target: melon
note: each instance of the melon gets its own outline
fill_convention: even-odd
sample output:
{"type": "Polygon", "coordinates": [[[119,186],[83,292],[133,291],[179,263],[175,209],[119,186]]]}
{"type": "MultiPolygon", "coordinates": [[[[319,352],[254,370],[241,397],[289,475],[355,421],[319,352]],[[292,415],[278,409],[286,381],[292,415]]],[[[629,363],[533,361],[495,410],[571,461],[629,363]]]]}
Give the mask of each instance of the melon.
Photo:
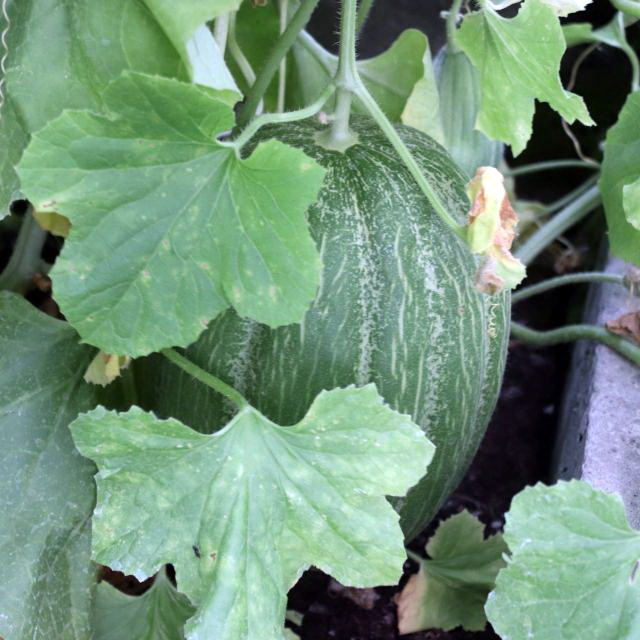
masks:
{"type": "MultiPolygon", "coordinates": [[[[287,426],[300,420],[320,390],[374,382],[391,408],[411,415],[437,447],[435,457],[424,478],[405,498],[394,500],[407,539],[417,534],[459,482],[475,454],[496,401],[503,373],[510,311],[508,293],[490,297],[474,289],[476,261],[464,244],[442,223],[384,135],[369,118],[353,116],[352,125],[359,142],[344,152],[327,150],[314,142],[321,125],[313,121],[271,126],[261,131],[256,140],[272,137],[303,150],[328,170],[318,201],[308,210],[308,221],[324,265],[318,294],[301,324],[272,329],[236,315],[232,310],[214,320],[196,343],[187,348],[186,355],[198,365],[232,385],[271,420],[287,426]]],[[[212,432],[222,427],[235,412],[232,404],[158,355],[136,362],[140,405],[163,417],[172,416],[195,428],[212,432]]],[[[400,133],[452,216],[463,224],[470,204],[464,190],[466,179],[441,146],[422,133],[407,127],[398,127],[400,133]]]]}

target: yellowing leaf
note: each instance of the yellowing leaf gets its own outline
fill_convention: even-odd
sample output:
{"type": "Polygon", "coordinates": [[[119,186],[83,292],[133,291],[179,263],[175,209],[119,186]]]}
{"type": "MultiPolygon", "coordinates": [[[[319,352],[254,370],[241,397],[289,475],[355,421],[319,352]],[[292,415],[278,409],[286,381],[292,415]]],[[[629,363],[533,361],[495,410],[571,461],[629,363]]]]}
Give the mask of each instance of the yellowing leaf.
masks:
{"type": "Polygon", "coordinates": [[[472,181],[468,185],[467,191],[472,204],[467,229],[467,240],[472,252],[482,255],[483,259],[477,273],[477,286],[483,292],[494,294],[506,288],[511,289],[516,287],[526,275],[526,270],[523,264],[511,254],[510,250],[514,240],[518,217],[511,205],[505,189],[503,175],[494,167],[480,167],[472,181]]]}
{"type": "Polygon", "coordinates": [[[34,211],[34,216],[41,228],[57,236],[66,238],[69,234],[71,226],[68,218],[54,212],[44,211],[34,211]]]}
{"type": "Polygon", "coordinates": [[[105,386],[109,384],[118,377],[120,376],[121,370],[129,367],[130,359],[128,356],[120,356],[113,354],[108,354],[100,351],[94,358],[87,369],[84,375],[84,380],[89,383],[105,386]]]}
{"type": "Polygon", "coordinates": [[[398,609],[398,627],[400,635],[433,628],[449,630],[459,626],[471,631],[484,629],[486,622],[484,607],[487,597],[494,585],[497,573],[505,564],[502,556],[508,550],[500,534],[484,540],[482,523],[468,512],[464,511],[442,522],[425,548],[430,558],[422,561],[418,573],[412,576],[401,593],[396,598],[398,609]]]}

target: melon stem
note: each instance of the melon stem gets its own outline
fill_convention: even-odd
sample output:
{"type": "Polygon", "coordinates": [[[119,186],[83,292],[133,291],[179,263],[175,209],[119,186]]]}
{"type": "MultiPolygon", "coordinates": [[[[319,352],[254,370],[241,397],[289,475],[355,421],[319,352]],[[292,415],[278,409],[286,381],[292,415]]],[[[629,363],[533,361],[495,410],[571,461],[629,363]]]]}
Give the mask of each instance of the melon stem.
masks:
{"type": "Polygon", "coordinates": [[[329,130],[320,133],[317,138],[318,143],[325,147],[333,150],[344,151],[358,142],[357,135],[351,131],[349,124],[350,120],[353,93],[357,86],[356,45],[357,15],[357,0],[343,0],[341,8],[340,31],[340,42],[337,72],[334,81],[336,88],[336,107],[329,130]]]}

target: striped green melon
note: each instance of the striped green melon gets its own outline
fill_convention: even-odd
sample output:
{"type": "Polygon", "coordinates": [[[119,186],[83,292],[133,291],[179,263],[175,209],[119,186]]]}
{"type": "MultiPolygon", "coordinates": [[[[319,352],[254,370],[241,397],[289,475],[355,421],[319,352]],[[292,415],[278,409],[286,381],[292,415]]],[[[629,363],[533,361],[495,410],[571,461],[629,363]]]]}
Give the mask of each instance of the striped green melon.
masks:
{"type": "MultiPolygon", "coordinates": [[[[307,122],[272,127],[261,136],[272,136],[304,150],[329,170],[317,203],[309,210],[309,223],[324,263],[322,282],[315,301],[302,323],[273,330],[228,312],[214,322],[188,351],[189,358],[240,390],[256,408],[281,425],[298,422],[320,390],[373,382],[392,408],[412,415],[437,446],[436,456],[425,478],[398,505],[405,534],[409,539],[421,529],[460,480],[476,450],[497,397],[503,371],[509,309],[507,296],[487,297],[474,290],[475,261],[460,241],[441,223],[384,136],[370,119],[355,118],[353,124],[360,142],[342,154],[314,145],[314,135],[320,125],[307,122]]],[[[230,419],[233,409],[223,398],[157,356],[142,362],[137,370],[142,404],[162,416],[173,415],[188,424],[214,431],[230,419]]],[[[469,205],[464,190],[464,178],[443,149],[429,138],[413,129],[401,128],[401,133],[451,213],[462,221],[469,205]]]]}

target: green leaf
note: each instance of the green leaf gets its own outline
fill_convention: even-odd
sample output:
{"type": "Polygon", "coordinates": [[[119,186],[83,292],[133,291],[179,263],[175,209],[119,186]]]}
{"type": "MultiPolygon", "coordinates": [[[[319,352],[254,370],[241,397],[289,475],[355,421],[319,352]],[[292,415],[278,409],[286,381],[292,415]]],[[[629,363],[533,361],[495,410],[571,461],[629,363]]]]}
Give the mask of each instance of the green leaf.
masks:
{"type": "Polygon", "coordinates": [[[143,0],[191,72],[191,76],[194,82],[218,89],[229,89],[235,93],[235,103],[241,96],[224,61],[224,57],[210,31],[204,24],[224,13],[237,10],[242,0],[182,0],[177,3],[173,0],[143,0]]]}
{"type": "Polygon", "coordinates": [[[640,264],[640,228],[638,224],[640,213],[637,182],[640,178],[640,92],[635,92],[628,97],[617,122],[609,131],[606,138],[601,176],[599,184],[603,200],[607,221],[611,251],[617,256],[633,263],[640,264]]]}
{"type": "MultiPolygon", "coordinates": [[[[358,70],[363,81],[386,115],[395,122],[402,122],[423,130],[428,127],[438,136],[442,137],[438,125],[437,95],[427,36],[415,29],[408,29],[403,32],[388,50],[375,57],[357,62],[358,70]],[[426,113],[427,109],[435,109],[434,113],[426,113]]],[[[337,68],[337,57],[324,50],[309,34],[304,34],[300,43],[295,45],[293,49],[295,68],[290,97],[291,107],[300,107],[314,101],[334,75],[337,68]]],[[[364,112],[363,108],[356,104],[356,110],[364,112]]]]}
{"type": "MultiPolygon", "coordinates": [[[[623,206],[626,219],[635,229],[640,231],[640,177],[633,182],[624,186],[623,189],[623,206]]],[[[640,261],[640,255],[635,259],[640,261]]],[[[640,245],[636,248],[640,251],[640,245]]]]}
{"type": "Polygon", "coordinates": [[[512,553],[508,566],[499,573],[495,591],[490,595],[486,608],[488,618],[500,636],[513,640],[634,640],[640,637],[640,592],[636,578],[640,549],[640,534],[629,527],[620,497],[597,491],[584,482],[570,481],[547,487],[540,484],[526,489],[515,498],[508,516],[504,537],[512,553]]]}
{"type": "MultiPolygon", "coordinates": [[[[388,117],[397,122],[401,121],[424,131],[437,138],[441,139],[441,129],[439,125],[437,94],[431,61],[428,39],[417,29],[408,29],[402,33],[389,49],[376,57],[358,62],[358,69],[365,84],[388,117]]],[[[337,71],[337,57],[326,50],[307,32],[303,32],[288,58],[287,89],[286,104],[289,109],[301,108],[316,100],[337,71]]],[[[236,29],[238,44],[256,73],[261,69],[265,56],[279,35],[279,15],[276,1],[264,6],[254,7],[249,1],[242,5],[237,15],[236,29]]],[[[276,108],[278,80],[276,76],[265,96],[265,104],[268,111],[276,108]]],[[[226,57],[240,87],[246,91],[247,84],[229,51],[226,57]]],[[[356,103],[355,110],[365,112],[356,103]]]]}
{"type": "Polygon", "coordinates": [[[399,633],[404,634],[432,628],[450,630],[458,626],[471,631],[480,631],[487,625],[484,607],[488,594],[494,586],[497,572],[506,565],[502,557],[507,548],[500,534],[484,540],[482,523],[468,512],[463,511],[440,524],[435,534],[425,548],[430,559],[422,561],[418,574],[412,576],[398,598],[399,618],[399,633]]]}
{"type": "Polygon", "coordinates": [[[0,467],[0,624],[0,636],[12,640],[86,640],[89,636],[89,619],[94,569],[90,561],[90,518],[94,502],[93,465],[77,454],[67,426],[79,413],[96,405],[94,389],[82,382],[82,375],[95,350],[78,343],[77,335],[69,325],[45,315],[17,295],[1,292],[0,298],[0,467]]]}
{"type": "Polygon", "coordinates": [[[303,153],[274,140],[263,143],[247,158],[239,159],[232,148],[222,146],[215,138],[233,125],[233,111],[217,92],[177,81],[127,72],[110,86],[103,97],[110,113],[104,116],[88,112],[66,112],[34,136],[18,168],[24,189],[37,211],[56,211],[71,219],[72,230],[52,273],[56,296],[66,317],[86,341],[111,354],[139,356],[173,345],[185,346],[194,341],[210,320],[231,305],[241,314],[273,326],[299,321],[314,297],[320,274],[320,259],[308,229],[305,213],[318,194],[325,171],[303,153]]]}
{"type": "Polygon", "coordinates": [[[560,62],[566,47],[560,23],[552,9],[538,0],[525,0],[517,16],[508,20],[489,8],[469,14],[458,31],[456,39],[481,74],[482,100],[477,127],[491,138],[501,140],[510,145],[517,156],[525,147],[531,135],[535,99],[546,102],[570,124],[577,120],[587,125],[593,124],[582,98],[563,89],[559,76],[560,62]]]}
{"type": "Polygon", "coordinates": [[[293,427],[279,427],[250,407],[241,410],[225,428],[213,435],[202,435],[173,419],[161,421],[136,407],[121,415],[100,408],[77,419],[71,428],[78,449],[97,463],[98,503],[94,515],[93,550],[96,560],[140,577],[153,574],[163,563],[174,563],[179,588],[199,609],[186,626],[190,640],[282,640],[287,591],[310,564],[336,577],[341,583],[360,587],[394,583],[399,579],[405,555],[397,514],[383,496],[402,495],[423,476],[434,449],[408,417],[386,407],[372,385],[320,393],[302,421],[293,427]]]}
{"type": "Polygon", "coordinates": [[[194,34],[198,27],[225,13],[237,10],[243,0],[182,0],[178,3],[173,0],[143,0],[178,51],[184,52],[186,43],[194,34]]]}
{"type": "MultiPolygon", "coordinates": [[[[11,200],[20,196],[19,181],[14,169],[31,133],[37,131],[67,108],[99,109],[105,85],[127,68],[172,77],[187,77],[185,68],[173,47],[141,0],[84,0],[80,2],[61,2],[57,0],[7,0],[6,7],[10,22],[6,37],[7,46],[5,100],[0,115],[0,218],[5,213],[11,200]]],[[[7,25],[3,14],[0,18],[0,29],[4,30],[7,25]]]]}
{"type": "Polygon", "coordinates": [[[195,609],[186,597],[176,590],[163,568],[157,574],[151,587],[141,596],[130,596],[121,592],[106,582],[102,582],[97,586],[94,605],[92,628],[94,640],[184,640],[184,623],[195,613],[195,609]]]}
{"type": "Polygon", "coordinates": [[[11,202],[20,197],[19,181],[15,169],[24,148],[28,142],[28,135],[19,120],[11,97],[7,96],[0,112],[0,221],[8,214],[11,202]]]}

